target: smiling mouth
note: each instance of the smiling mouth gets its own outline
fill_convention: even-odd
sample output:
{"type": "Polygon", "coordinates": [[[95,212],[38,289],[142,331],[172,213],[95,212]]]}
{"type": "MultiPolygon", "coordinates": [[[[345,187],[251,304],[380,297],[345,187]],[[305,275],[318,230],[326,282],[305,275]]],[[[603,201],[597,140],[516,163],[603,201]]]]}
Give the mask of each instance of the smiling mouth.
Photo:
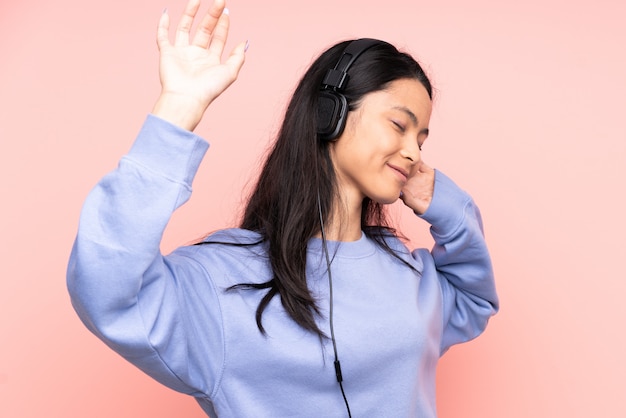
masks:
{"type": "Polygon", "coordinates": [[[408,179],[408,173],[401,169],[401,168],[388,164],[388,165],[391,169],[395,171],[398,176],[402,181],[405,184],[408,179]]]}

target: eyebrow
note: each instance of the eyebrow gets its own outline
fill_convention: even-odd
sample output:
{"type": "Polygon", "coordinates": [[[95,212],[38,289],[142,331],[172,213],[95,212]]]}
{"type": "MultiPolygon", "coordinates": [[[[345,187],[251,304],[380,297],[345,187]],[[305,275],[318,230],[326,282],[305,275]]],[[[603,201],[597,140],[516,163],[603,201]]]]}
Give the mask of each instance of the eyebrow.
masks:
{"type": "MultiPolygon", "coordinates": [[[[416,115],[408,108],[404,106],[394,106],[392,109],[401,111],[408,115],[414,125],[417,126],[418,124],[418,119],[416,115]]],[[[420,131],[421,134],[425,134],[427,137],[429,133],[429,128],[425,128],[420,131]]]]}

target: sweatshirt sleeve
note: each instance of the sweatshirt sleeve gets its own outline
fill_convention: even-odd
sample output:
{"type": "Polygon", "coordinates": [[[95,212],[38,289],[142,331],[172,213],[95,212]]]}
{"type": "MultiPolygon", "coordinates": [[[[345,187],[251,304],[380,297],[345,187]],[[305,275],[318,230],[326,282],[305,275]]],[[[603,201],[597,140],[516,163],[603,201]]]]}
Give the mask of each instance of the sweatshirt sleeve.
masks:
{"type": "Polygon", "coordinates": [[[442,355],[452,345],[468,341],[478,336],[486,328],[489,318],[498,311],[499,303],[495,287],[493,268],[484,237],[482,222],[479,210],[469,195],[461,190],[453,181],[439,171],[436,171],[434,195],[431,204],[422,218],[431,224],[431,234],[436,242],[430,253],[434,262],[442,293],[443,313],[443,332],[441,346],[442,355]]]}
{"type": "MultiPolygon", "coordinates": [[[[196,396],[211,390],[193,378],[188,363],[194,361],[194,348],[189,346],[193,329],[185,319],[185,305],[180,303],[187,288],[194,286],[206,286],[205,295],[212,295],[209,281],[197,279],[207,277],[198,264],[183,256],[164,258],[159,251],[163,232],[174,210],[187,201],[191,193],[191,182],[209,145],[202,138],[149,114],[129,153],[122,158],[117,169],[105,176],[89,194],[82,209],[77,236],[70,257],[67,274],[67,284],[74,309],[87,327],[113,349],[160,382],[176,390],[196,396]]],[[[215,346],[219,347],[220,332],[217,325],[207,331],[211,337],[217,339],[215,346]]]]}

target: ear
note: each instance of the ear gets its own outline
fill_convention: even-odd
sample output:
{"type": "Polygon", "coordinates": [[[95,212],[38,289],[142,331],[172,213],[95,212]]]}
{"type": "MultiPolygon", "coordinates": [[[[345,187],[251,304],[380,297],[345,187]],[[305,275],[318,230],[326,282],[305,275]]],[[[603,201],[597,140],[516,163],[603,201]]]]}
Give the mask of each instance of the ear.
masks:
{"type": "Polygon", "coordinates": [[[319,92],[318,103],[317,119],[318,125],[318,137],[323,141],[335,141],[342,133],[345,128],[348,111],[348,106],[346,98],[341,94],[331,90],[323,90],[319,92]]]}

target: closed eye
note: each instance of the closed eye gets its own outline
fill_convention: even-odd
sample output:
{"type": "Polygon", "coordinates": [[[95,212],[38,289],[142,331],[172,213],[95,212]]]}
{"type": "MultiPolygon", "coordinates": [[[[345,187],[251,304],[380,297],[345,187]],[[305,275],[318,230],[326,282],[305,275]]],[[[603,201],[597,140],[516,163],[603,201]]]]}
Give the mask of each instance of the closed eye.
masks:
{"type": "Polygon", "coordinates": [[[402,133],[404,133],[406,129],[403,125],[395,121],[392,121],[392,122],[397,129],[402,133]]]}

